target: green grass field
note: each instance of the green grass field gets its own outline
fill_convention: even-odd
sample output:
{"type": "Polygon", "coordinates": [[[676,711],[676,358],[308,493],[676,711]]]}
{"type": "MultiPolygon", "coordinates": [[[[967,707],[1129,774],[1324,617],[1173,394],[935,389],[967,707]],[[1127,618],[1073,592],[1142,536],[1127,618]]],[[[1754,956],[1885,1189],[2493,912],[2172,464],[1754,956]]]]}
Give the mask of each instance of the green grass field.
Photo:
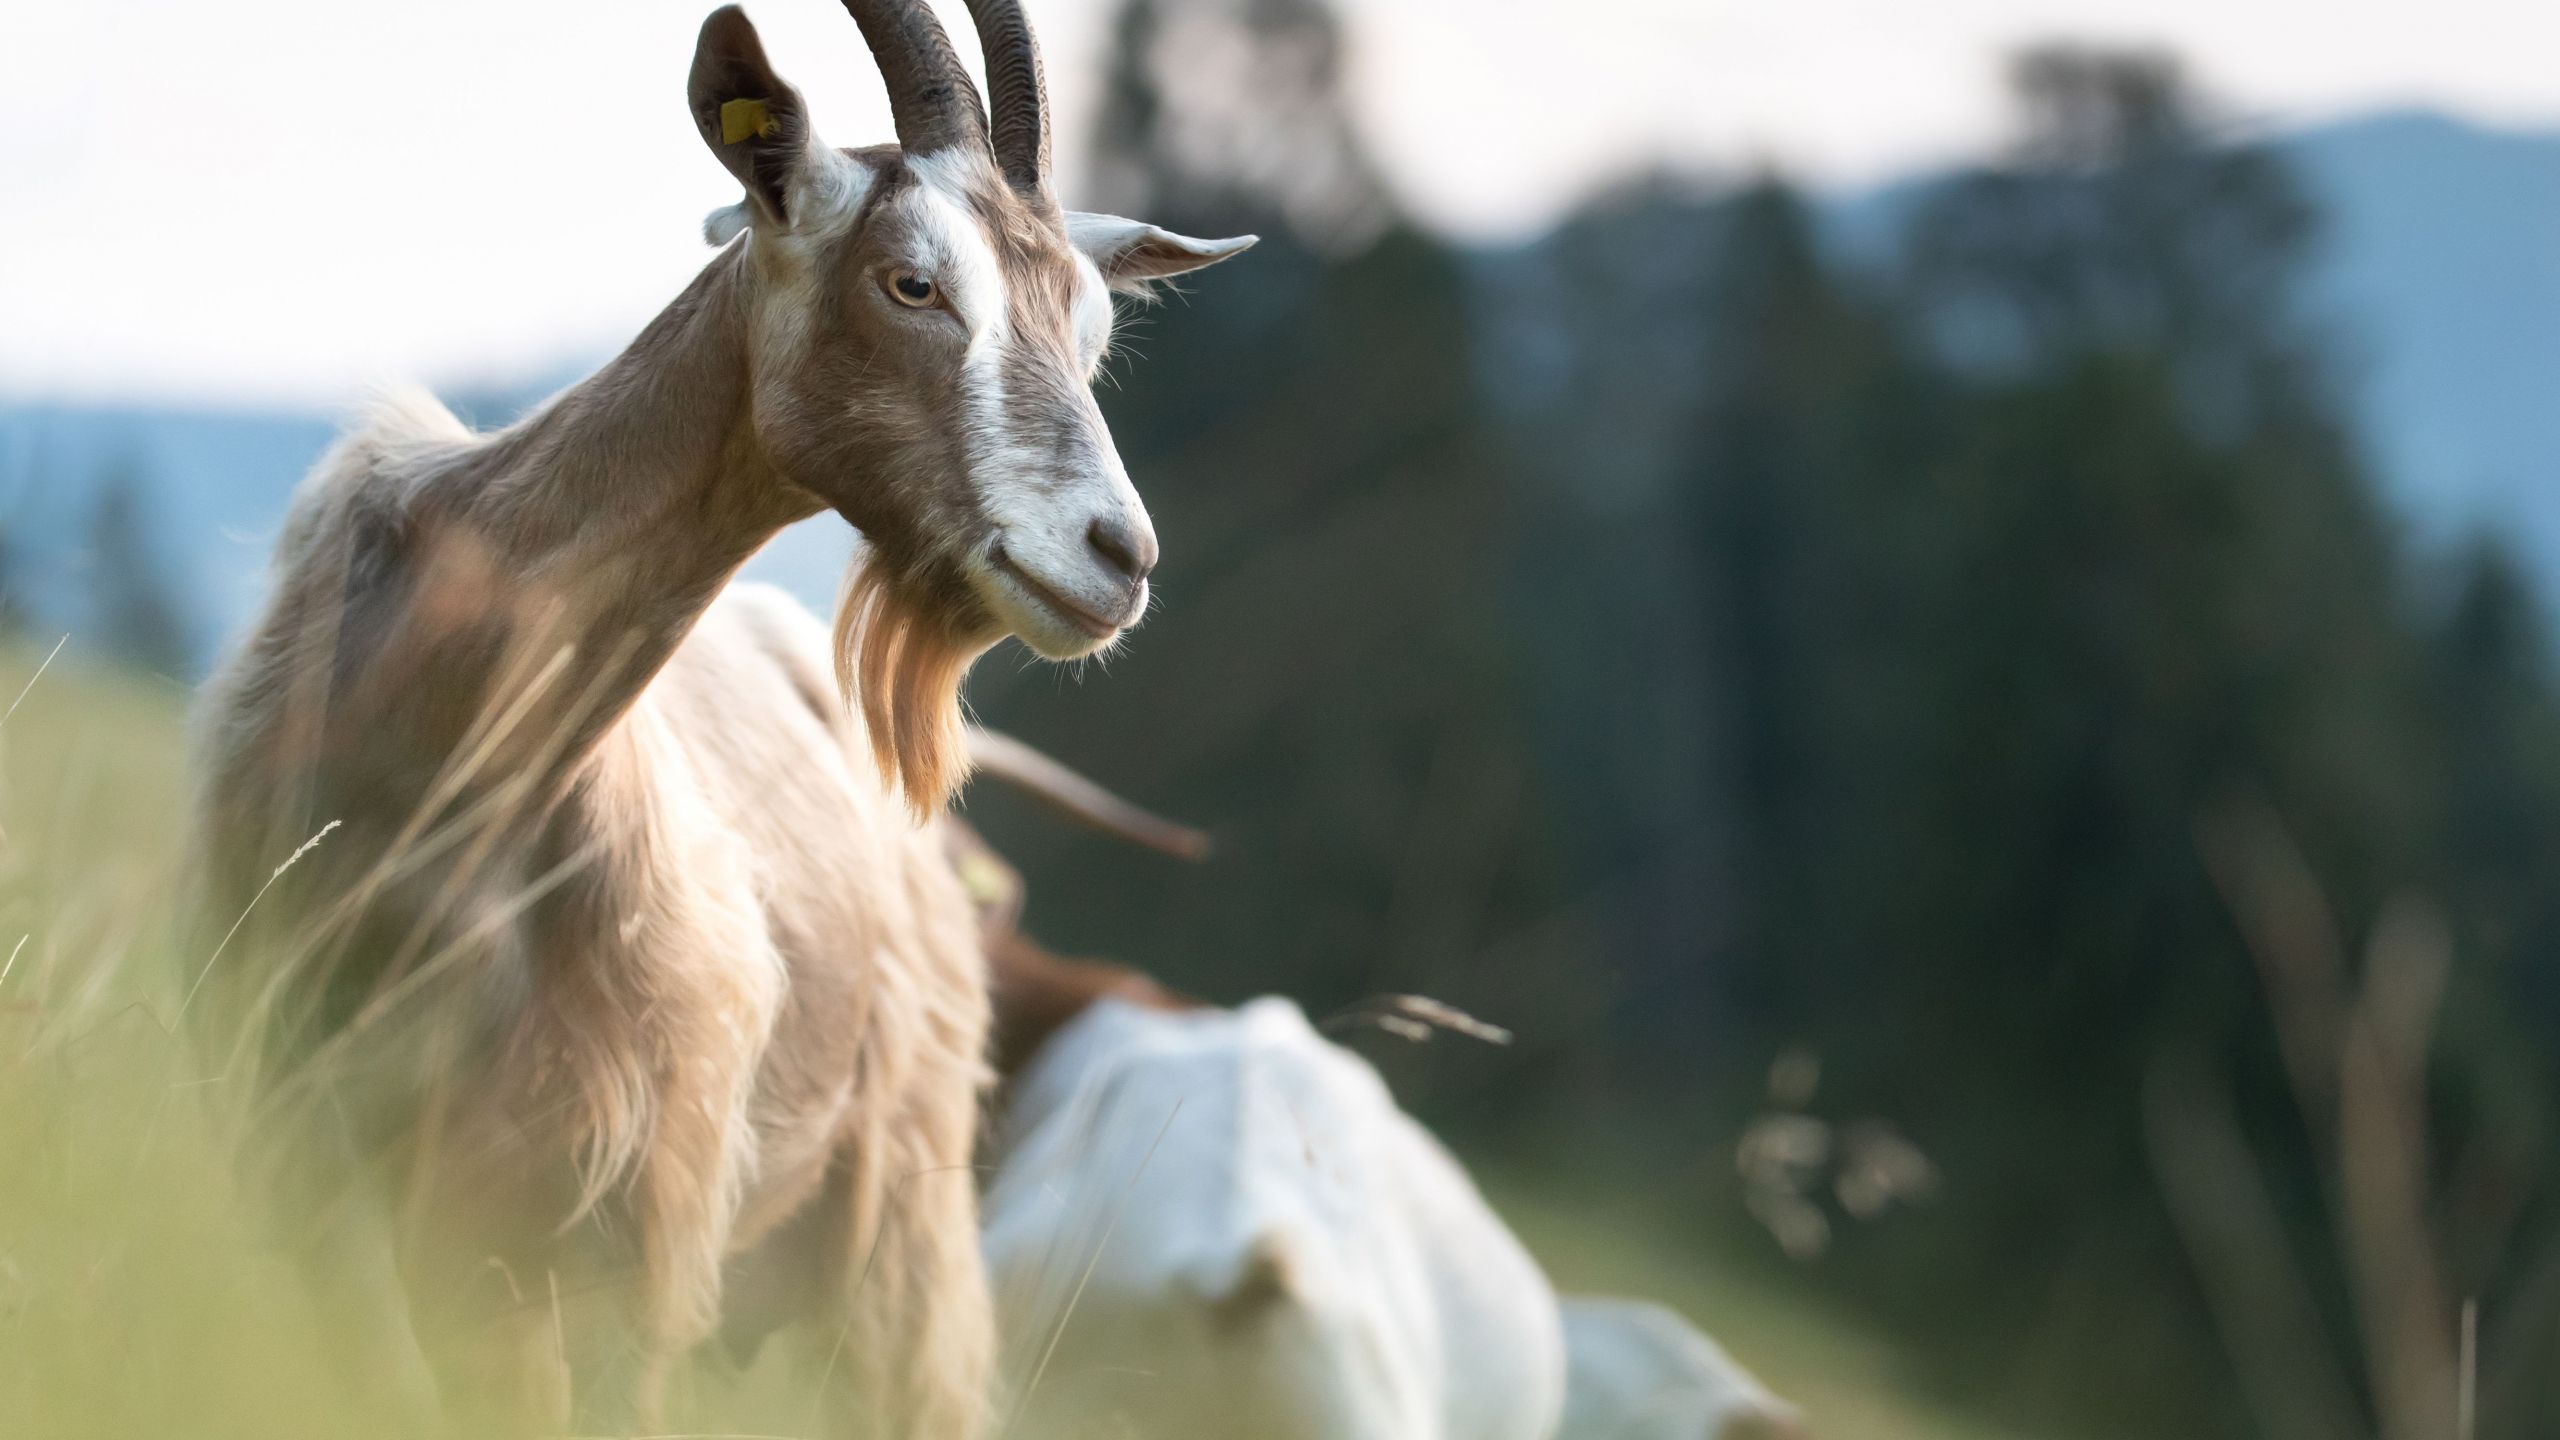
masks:
{"type": "MultiPolygon", "coordinates": [[[[233,1186],[218,1138],[226,1093],[176,1033],[180,1005],[208,957],[181,952],[168,919],[184,816],[183,693],[172,684],[99,671],[68,650],[28,689],[43,650],[0,646],[0,709],[26,689],[24,701],[0,727],[0,1035],[0,1436],[72,1440],[129,1440],[133,1437],[352,1437],[389,1433],[398,1423],[381,1377],[335,1373],[323,1360],[328,1325],[270,1243],[274,1231],[233,1186]]],[[[2002,1440],[1914,1403],[1892,1348],[1831,1318],[1791,1290],[1714,1274],[1630,1212],[1553,1176],[1505,1176],[1494,1193],[1564,1287],[1649,1295],[1681,1306],[1807,1411],[1826,1440],[2002,1440]]],[[[787,1377],[760,1372],[694,1386],[685,1433],[802,1434],[787,1377]]]]}

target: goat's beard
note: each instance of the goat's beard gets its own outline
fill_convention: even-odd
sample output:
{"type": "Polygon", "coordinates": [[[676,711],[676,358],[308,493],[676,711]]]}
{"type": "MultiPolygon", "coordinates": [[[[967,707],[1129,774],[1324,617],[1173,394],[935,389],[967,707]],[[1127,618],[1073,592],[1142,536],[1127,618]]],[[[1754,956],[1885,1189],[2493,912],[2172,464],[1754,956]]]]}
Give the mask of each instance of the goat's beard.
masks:
{"type": "Polygon", "coordinates": [[[858,707],[882,779],[899,789],[919,821],[933,817],[968,776],[969,760],[960,689],[968,667],[987,646],[952,621],[947,606],[928,604],[911,595],[891,568],[866,552],[857,556],[846,575],[834,625],[834,656],[838,682],[848,705],[858,707]]]}

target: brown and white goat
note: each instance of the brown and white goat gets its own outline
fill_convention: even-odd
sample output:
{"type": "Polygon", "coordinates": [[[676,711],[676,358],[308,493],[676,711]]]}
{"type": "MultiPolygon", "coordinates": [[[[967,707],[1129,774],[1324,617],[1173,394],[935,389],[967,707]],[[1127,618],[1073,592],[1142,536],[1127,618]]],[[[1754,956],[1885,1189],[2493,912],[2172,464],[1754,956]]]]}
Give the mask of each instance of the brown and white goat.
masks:
{"type": "Polygon", "coordinates": [[[423,395],[387,404],[329,453],[295,496],[267,609],[201,699],[199,839],[214,919],[249,915],[207,997],[248,1025],[233,1058],[253,1063],[269,1133],[325,1142],[308,1214],[328,1263],[398,1282],[408,1305],[380,1337],[450,1409],[609,1425],[646,1417],[670,1363],[743,1308],[752,1327],[804,1321],[834,1434],[964,1437],[980,1424],[992,1341],[969,1175],[988,1009],[970,905],[929,821],[965,767],[956,688],[970,659],[1009,634],[1058,659],[1106,646],[1143,612],[1157,544],[1087,387],[1110,339],[1111,295],[1243,249],[1059,208],[1048,183],[1048,119],[1036,49],[1015,0],[969,0],[987,55],[993,120],[922,0],[847,0],[889,88],[899,145],[829,149],[737,8],[717,10],[701,29],[688,95],[701,136],[746,192],[713,222],[722,251],[620,357],[505,431],[476,435],[423,395]],[[782,526],[832,507],[863,534],[834,635],[779,594],[728,582],[782,526]]]}

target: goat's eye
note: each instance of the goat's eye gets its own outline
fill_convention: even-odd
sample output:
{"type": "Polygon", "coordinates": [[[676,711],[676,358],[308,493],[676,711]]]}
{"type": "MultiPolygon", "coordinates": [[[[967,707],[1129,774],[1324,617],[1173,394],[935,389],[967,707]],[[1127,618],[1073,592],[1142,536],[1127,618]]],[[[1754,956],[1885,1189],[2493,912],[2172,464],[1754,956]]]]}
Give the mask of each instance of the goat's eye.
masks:
{"type": "Polygon", "coordinates": [[[914,308],[929,308],[938,302],[938,289],[931,280],[918,272],[904,270],[891,273],[888,287],[892,296],[901,304],[914,308]]]}

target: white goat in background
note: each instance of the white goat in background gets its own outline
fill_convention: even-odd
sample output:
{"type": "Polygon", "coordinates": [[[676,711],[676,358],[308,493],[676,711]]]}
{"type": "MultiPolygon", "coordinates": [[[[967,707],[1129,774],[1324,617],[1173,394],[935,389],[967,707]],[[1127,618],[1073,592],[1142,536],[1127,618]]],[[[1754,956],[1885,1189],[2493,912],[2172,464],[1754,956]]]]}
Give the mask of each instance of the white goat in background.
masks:
{"type": "Polygon", "coordinates": [[[1127,967],[1055,956],[1019,932],[1020,878],[961,825],[946,827],[988,930],[1001,1106],[990,1144],[995,1173],[982,1209],[1019,1435],[1244,1440],[1805,1440],[1799,1416],[1679,1315],[1646,1301],[1556,1297],[1542,1272],[1453,1159],[1393,1098],[1369,1064],[1320,1036],[1292,1002],[1268,997],[1234,1010],[1200,1006],[1127,967]]]}
{"type": "Polygon", "coordinates": [[[1186,1005],[1128,970],[1056,960],[1017,940],[996,950],[999,1063],[1018,1062],[993,1139],[998,1170],[983,1204],[986,1249],[1021,1436],[1131,1435],[1172,1440],[1549,1440],[1563,1406],[1564,1351],[1554,1298],[1539,1268],[1440,1144],[1398,1107],[1373,1067],[1320,1035],[1291,1001],[1265,997],[1233,1010],[1186,1005]]]}

